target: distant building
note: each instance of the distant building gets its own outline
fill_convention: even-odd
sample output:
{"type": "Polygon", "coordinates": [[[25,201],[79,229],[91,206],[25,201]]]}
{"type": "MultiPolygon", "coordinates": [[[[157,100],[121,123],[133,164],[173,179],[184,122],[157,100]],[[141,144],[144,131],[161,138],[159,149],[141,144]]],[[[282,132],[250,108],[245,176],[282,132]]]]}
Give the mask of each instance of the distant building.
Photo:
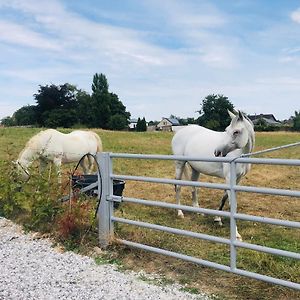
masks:
{"type": "Polygon", "coordinates": [[[249,118],[253,123],[255,125],[259,124],[262,121],[266,123],[266,125],[277,126],[281,125],[281,122],[275,118],[273,114],[259,114],[257,115],[250,115],[248,116],[249,118]]]}
{"type": "Polygon", "coordinates": [[[129,122],[129,128],[130,130],[134,130],[136,128],[137,122],[139,120],[135,119],[131,119],[129,120],[130,124],[129,122]]]}
{"type": "Polygon", "coordinates": [[[178,126],[180,125],[179,121],[175,118],[162,118],[162,119],[157,125],[157,130],[166,131],[172,131],[172,127],[174,126],[178,126]]]}

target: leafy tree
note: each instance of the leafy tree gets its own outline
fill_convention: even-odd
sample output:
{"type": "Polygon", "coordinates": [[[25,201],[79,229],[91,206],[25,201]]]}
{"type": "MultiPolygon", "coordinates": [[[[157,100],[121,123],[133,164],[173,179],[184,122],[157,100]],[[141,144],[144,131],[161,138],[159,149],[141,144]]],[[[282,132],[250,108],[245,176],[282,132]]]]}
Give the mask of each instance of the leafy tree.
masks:
{"type": "Polygon", "coordinates": [[[293,121],[292,129],[296,131],[300,131],[300,111],[298,112],[299,111],[295,111],[295,117],[294,115],[292,119],[293,121]]]}
{"type": "Polygon", "coordinates": [[[128,127],[128,122],[126,118],[123,115],[119,114],[115,114],[110,118],[109,128],[113,130],[122,130],[128,127]]]}
{"type": "Polygon", "coordinates": [[[130,113],[126,111],[126,108],[120,100],[119,101],[118,95],[114,94],[115,93],[110,93],[110,104],[109,102],[110,109],[112,116],[117,115],[121,115],[127,121],[124,123],[124,127],[123,129],[129,125],[129,120],[131,115],[130,113]]]}
{"type": "MultiPolygon", "coordinates": [[[[37,120],[39,125],[45,126],[53,121],[48,121],[47,118],[52,110],[56,110],[55,114],[57,115],[57,110],[62,110],[61,115],[65,110],[76,109],[77,107],[77,101],[76,96],[77,90],[75,86],[65,83],[65,84],[57,86],[53,84],[49,86],[50,85],[42,86],[38,86],[40,87],[37,94],[34,94],[34,97],[37,103],[37,120]]],[[[60,122],[56,122],[57,126],[61,126],[64,127],[68,126],[68,121],[64,122],[63,118],[59,118],[60,122]]]]}
{"type": "Polygon", "coordinates": [[[30,125],[37,124],[37,109],[35,105],[26,105],[28,106],[24,106],[19,109],[14,113],[12,118],[14,119],[15,125],[30,125]]]}
{"type": "Polygon", "coordinates": [[[147,131],[147,126],[146,122],[145,117],[142,119],[138,118],[137,124],[136,127],[136,131],[141,132],[147,131]]]}
{"type": "Polygon", "coordinates": [[[15,124],[15,123],[12,117],[8,116],[2,119],[1,120],[1,125],[9,127],[10,126],[14,126],[15,124]]]}
{"type": "Polygon", "coordinates": [[[92,121],[94,117],[92,106],[92,100],[91,95],[90,95],[86,92],[82,90],[79,90],[77,94],[78,107],[77,110],[78,123],[87,126],[92,127],[92,121]]]}
{"type": "Polygon", "coordinates": [[[109,107],[110,99],[110,95],[108,89],[108,83],[106,78],[104,74],[98,74],[96,73],[93,78],[92,89],[93,92],[91,98],[91,106],[92,110],[91,117],[91,121],[90,123],[91,127],[98,127],[108,129],[111,116],[110,105],[109,107]]]}
{"type": "Polygon", "coordinates": [[[93,92],[90,99],[86,98],[86,102],[90,102],[90,109],[87,109],[87,113],[89,117],[89,125],[92,127],[98,127],[102,128],[107,129],[121,130],[127,128],[129,123],[130,113],[126,111],[126,108],[115,93],[110,93],[108,89],[109,86],[105,75],[96,73],[93,78],[92,90],[93,92]],[[120,122],[117,125],[117,119],[120,122]]]}
{"type": "Polygon", "coordinates": [[[77,115],[75,109],[53,109],[49,111],[48,111],[43,114],[45,118],[45,126],[48,127],[53,128],[62,127],[69,128],[76,124],[77,120],[78,120],[77,115]]]}
{"type": "Polygon", "coordinates": [[[93,76],[92,91],[91,95],[84,91],[76,88],[76,86],[66,83],[62,85],[50,85],[40,86],[38,91],[34,96],[37,106],[25,106],[16,111],[12,117],[5,118],[0,122],[7,126],[36,124],[40,126],[53,127],[80,127],[98,127],[108,129],[121,130],[127,128],[129,123],[130,113],[126,111],[126,108],[115,93],[109,93],[107,80],[104,74],[96,74],[93,76]]]}
{"type": "Polygon", "coordinates": [[[227,127],[231,120],[229,115],[227,111],[228,109],[232,111],[234,108],[233,104],[229,101],[228,97],[221,95],[216,95],[212,94],[207,96],[202,100],[201,109],[198,111],[200,115],[198,119],[197,118],[197,123],[202,126],[215,130],[223,131],[227,127]]]}

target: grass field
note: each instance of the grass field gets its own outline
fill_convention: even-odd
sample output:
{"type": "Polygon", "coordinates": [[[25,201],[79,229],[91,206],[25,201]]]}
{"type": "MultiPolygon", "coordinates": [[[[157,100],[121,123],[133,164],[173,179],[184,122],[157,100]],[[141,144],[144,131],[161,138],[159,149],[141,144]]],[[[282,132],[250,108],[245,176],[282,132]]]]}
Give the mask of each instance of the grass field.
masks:
{"type": "MultiPolygon", "coordinates": [[[[147,271],[161,274],[168,282],[174,280],[184,284],[186,288],[192,291],[202,290],[217,295],[214,299],[300,299],[300,292],[215,270],[191,264],[186,262],[131,249],[117,245],[111,245],[108,256],[116,260],[120,260],[125,267],[137,270],[143,269],[147,271]]],[[[229,247],[222,245],[150,230],[137,228],[127,225],[115,224],[116,236],[129,240],[143,243],[224,264],[229,264],[229,247]]],[[[213,224],[213,217],[185,213],[185,219],[177,219],[175,210],[171,210],[127,204],[122,204],[116,215],[125,218],[180,228],[223,237],[229,237],[229,222],[225,218],[223,228],[213,224]]],[[[104,151],[133,153],[156,154],[171,154],[170,144],[173,133],[151,132],[144,133],[104,131],[95,129],[103,141],[104,151]]],[[[238,193],[238,212],[261,216],[299,221],[300,217],[300,202],[298,198],[293,198],[277,196],[270,196],[248,193],[238,193]]],[[[300,253],[300,231],[288,229],[281,227],[250,222],[239,222],[238,227],[244,241],[276,248],[300,253]]],[[[247,250],[239,249],[238,267],[247,270],[294,281],[300,283],[300,262],[294,260],[247,250]]],[[[242,185],[259,186],[300,190],[299,168],[293,167],[258,165],[253,165],[251,170],[242,181],[242,185]]],[[[166,178],[174,178],[174,164],[170,161],[161,161],[114,159],[114,174],[139,175],[166,178]]],[[[32,128],[0,128],[0,151],[1,173],[5,172],[4,162],[16,158],[28,139],[41,129],[32,128]]],[[[170,185],[162,185],[150,183],[143,183],[127,181],[124,196],[175,203],[174,187],[170,185]]],[[[300,133],[276,132],[274,133],[256,133],[256,151],[272,147],[300,141],[300,133]]],[[[223,191],[201,189],[199,193],[200,207],[217,209],[223,191]]],[[[300,159],[300,146],[266,154],[258,157],[288,158],[300,159]]],[[[191,205],[190,188],[182,188],[182,204],[191,205]]],[[[210,182],[222,182],[221,180],[206,176],[202,176],[200,180],[210,182]]],[[[67,166],[65,170],[71,169],[67,166]]]]}

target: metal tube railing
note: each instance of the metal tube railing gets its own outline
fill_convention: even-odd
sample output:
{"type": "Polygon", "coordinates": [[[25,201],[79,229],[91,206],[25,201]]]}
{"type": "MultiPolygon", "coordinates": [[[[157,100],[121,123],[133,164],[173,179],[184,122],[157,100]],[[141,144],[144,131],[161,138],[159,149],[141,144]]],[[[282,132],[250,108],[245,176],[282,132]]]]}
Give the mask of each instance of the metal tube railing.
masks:
{"type": "Polygon", "coordinates": [[[213,189],[229,190],[231,201],[231,207],[230,212],[226,212],[163,202],[125,197],[113,196],[111,186],[105,191],[110,190],[110,194],[106,196],[106,200],[111,201],[136,203],[144,205],[186,210],[191,212],[222,216],[230,218],[230,239],[213,236],[170,227],[116,217],[110,212],[109,220],[110,224],[107,228],[113,228],[113,223],[117,222],[166,232],[228,245],[230,246],[230,267],[166,250],[132,242],[123,240],[119,240],[122,244],[142,249],[179,258],[202,265],[269,282],[293,288],[300,289],[300,284],[255,273],[243,270],[237,269],[237,249],[238,247],[270,254],[275,255],[279,255],[295,259],[300,259],[300,254],[294,252],[243,242],[237,240],[236,220],[242,220],[289,227],[292,228],[300,228],[300,223],[295,221],[281,220],[237,213],[236,192],[247,192],[276,195],[294,197],[300,197],[300,192],[292,190],[246,186],[240,186],[236,184],[236,164],[247,163],[276,165],[295,166],[300,166],[300,160],[250,158],[242,157],[238,158],[218,157],[205,158],[162,155],[148,155],[116,153],[109,153],[109,155],[102,155],[102,158],[108,162],[108,167],[104,168],[109,171],[105,175],[105,180],[112,182],[113,179],[152,182],[166,184],[181,185],[195,187],[203,187],[213,189]],[[221,162],[230,163],[230,180],[229,184],[225,184],[201,182],[193,182],[185,180],[179,180],[163,178],[157,178],[141,176],[117,175],[112,173],[112,158],[147,159],[154,159],[192,161],[221,162]]]}
{"type": "Polygon", "coordinates": [[[230,245],[230,240],[225,238],[217,237],[205,234],[179,229],[165,226],[148,223],[144,222],[121,218],[115,217],[114,216],[110,219],[114,222],[117,222],[126,224],[131,225],[138,226],[146,228],[151,229],[162,231],[169,233],[186,236],[186,237],[190,237],[199,239],[208,240],[208,241],[220,243],[230,245]]]}

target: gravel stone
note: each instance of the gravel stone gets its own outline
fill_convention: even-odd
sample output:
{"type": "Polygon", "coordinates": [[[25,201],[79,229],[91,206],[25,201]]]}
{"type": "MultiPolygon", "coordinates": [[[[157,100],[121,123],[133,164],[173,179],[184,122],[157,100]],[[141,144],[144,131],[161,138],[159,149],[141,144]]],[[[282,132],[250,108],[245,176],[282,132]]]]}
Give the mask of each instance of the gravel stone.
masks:
{"type": "Polygon", "coordinates": [[[11,300],[27,300],[32,299],[53,300],[76,299],[84,300],[103,299],[108,300],[112,299],[121,300],[141,300],[145,299],[152,300],[163,300],[190,299],[209,300],[208,296],[204,294],[199,294],[195,295],[180,291],[180,286],[176,284],[171,285],[159,286],[147,283],[139,279],[139,273],[129,272],[121,272],[117,271],[115,266],[111,265],[97,265],[92,258],[76,254],[72,252],[65,252],[61,253],[52,247],[52,242],[48,239],[38,239],[34,233],[24,234],[21,227],[6,219],[0,217],[0,299],[11,300]]]}

